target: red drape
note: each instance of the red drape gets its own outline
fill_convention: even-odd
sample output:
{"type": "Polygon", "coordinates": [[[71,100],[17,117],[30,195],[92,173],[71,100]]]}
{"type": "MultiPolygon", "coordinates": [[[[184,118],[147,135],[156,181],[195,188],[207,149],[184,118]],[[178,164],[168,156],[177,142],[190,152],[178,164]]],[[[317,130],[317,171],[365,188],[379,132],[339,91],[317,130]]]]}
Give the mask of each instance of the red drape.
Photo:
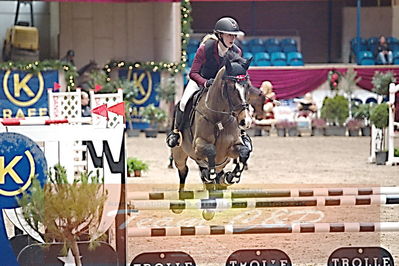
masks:
{"type": "MultiPolygon", "coordinates": [[[[263,81],[268,80],[273,83],[273,89],[276,94],[278,99],[288,99],[302,96],[306,93],[316,89],[328,79],[328,72],[331,70],[336,70],[342,73],[346,72],[348,68],[337,68],[331,67],[310,69],[301,67],[302,68],[291,68],[287,69],[281,68],[276,69],[270,68],[249,68],[249,73],[251,81],[254,86],[259,87],[263,81]]],[[[361,79],[357,85],[362,88],[369,90],[373,88],[371,81],[376,71],[381,71],[383,72],[390,71],[394,72],[397,79],[399,82],[399,67],[387,67],[383,68],[379,67],[373,68],[367,68],[355,67],[354,69],[361,79]]]]}
{"type": "Polygon", "coordinates": [[[100,2],[117,3],[124,3],[143,2],[179,2],[182,0],[42,0],[40,1],[51,2],[100,2]]]}

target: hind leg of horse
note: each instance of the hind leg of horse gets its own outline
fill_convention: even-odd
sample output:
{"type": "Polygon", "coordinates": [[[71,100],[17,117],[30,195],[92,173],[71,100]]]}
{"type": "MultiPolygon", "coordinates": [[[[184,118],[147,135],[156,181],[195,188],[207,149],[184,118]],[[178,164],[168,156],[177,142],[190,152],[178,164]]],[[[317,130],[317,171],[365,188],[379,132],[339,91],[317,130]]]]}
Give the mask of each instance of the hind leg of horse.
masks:
{"type": "Polygon", "coordinates": [[[183,191],[184,189],[186,179],[189,170],[186,163],[187,163],[188,156],[179,148],[176,148],[172,150],[172,156],[174,160],[175,165],[178,170],[179,178],[180,182],[179,183],[179,191],[183,191]]]}

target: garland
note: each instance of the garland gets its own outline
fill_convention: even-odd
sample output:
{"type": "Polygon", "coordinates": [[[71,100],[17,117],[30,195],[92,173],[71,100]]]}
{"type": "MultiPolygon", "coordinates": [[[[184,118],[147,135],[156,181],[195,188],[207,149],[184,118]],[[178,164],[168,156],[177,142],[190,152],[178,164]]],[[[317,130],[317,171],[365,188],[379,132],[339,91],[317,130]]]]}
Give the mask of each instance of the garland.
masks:
{"type": "Polygon", "coordinates": [[[28,63],[24,62],[12,62],[12,61],[0,63],[0,70],[6,71],[11,70],[16,70],[25,71],[29,73],[36,74],[43,71],[56,70],[63,70],[65,74],[65,79],[67,86],[67,91],[71,90],[71,89],[75,88],[75,84],[74,80],[78,75],[76,69],[76,67],[66,62],[61,61],[57,60],[46,60],[42,61],[37,61],[28,63]]]}
{"type": "MultiPolygon", "coordinates": [[[[176,74],[183,71],[185,69],[188,56],[186,50],[189,40],[191,32],[191,24],[192,20],[191,15],[191,7],[190,0],[182,0],[181,3],[180,14],[181,12],[181,58],[180,62],[156,62],[152,61],[146,62],[136,62],[116,61],[112,61],[105,65],[104,69],[107,74],[111,72],[115,68],[128,68],[129,70],[136,69],[140,69],[154,72],[159,71],[168,71],[172,75],[176,74]]],[[[107,78],[108,82],[111,78],[107,78]]]]}

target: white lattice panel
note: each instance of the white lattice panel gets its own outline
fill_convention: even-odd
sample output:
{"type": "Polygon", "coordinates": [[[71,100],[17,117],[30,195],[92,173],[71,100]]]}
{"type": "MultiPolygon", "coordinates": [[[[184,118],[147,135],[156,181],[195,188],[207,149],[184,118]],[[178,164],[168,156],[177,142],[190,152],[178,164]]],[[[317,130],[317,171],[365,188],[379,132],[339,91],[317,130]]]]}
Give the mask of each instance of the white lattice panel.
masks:
{"type": "Polygon", "coordinates": [[[48,91],[49,109],[49,113],[50,119],[80,119],[82,114],[81,109],[81,91],[82,90],[78,89],[74,92],[53,92],[50,88],[48,91]]]}
{"type": "MultiPolygon", "coordinates": [[[[118,93],[99,94],[95,94],[94,91],[90,91],[91,107],[92,111],[95,108],[104,104],[106,104],[108,108],[114,105],[123,101],[123,93],[122,89],[118,89],[118,93]]],[[[122,125],[124,123],[123,116],[115,114],[111,112],[108,112],[108,122],[105,117],[94,114],[92,114],[92,121],[93,125],[102,125],[106,124],[106,128],[114,128],[118,125],[122,125]]]]}

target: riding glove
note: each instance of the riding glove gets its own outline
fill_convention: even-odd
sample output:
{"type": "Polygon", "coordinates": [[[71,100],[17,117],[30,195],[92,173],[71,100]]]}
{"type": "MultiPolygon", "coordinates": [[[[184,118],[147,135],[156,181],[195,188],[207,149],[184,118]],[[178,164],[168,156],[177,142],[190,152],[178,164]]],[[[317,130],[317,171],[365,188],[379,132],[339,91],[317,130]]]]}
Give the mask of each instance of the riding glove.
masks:
{"type": "Polygon", "coordinates": [[[208,88],[213,84],[214,80],[213,78],[210,79],[205,82],[205,88],[208,88]]]}

